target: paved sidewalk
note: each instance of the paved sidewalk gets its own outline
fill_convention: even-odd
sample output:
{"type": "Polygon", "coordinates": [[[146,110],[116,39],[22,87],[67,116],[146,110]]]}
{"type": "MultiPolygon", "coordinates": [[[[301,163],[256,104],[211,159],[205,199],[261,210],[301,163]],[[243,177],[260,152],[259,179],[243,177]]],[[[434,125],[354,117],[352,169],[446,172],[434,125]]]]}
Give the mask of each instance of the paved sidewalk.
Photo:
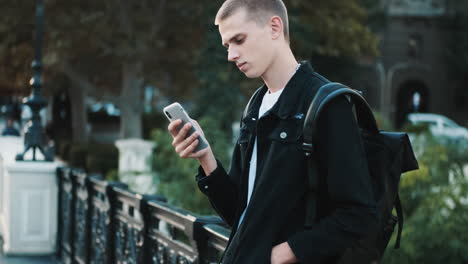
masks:
{"type": "Polygon", "coordinates": [[[14,256],[8,257],[1,255],[0,256],[0,264],[57,264],[59,263],[54,256],[33,257],[24,257],[14,256]]]}
{"type": "Polygon", "coordinates": [[[0,238],[0,264],[56,264],[60,263],[56,258],[56,257],[52,255],[53,256],[5,256],[2,251],[3,247],[3,241],[1,235],[0,238]]]}

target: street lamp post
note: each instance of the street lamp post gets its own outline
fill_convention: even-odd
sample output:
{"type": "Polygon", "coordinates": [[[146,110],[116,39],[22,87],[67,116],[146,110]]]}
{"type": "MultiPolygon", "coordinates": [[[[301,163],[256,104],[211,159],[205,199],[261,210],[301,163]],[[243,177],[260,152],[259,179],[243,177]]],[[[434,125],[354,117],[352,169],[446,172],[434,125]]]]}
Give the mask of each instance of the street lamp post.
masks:
{"type": "Polygon", "coordinates": [[[32,115],[31,120],[28,121],[27,126],[27,131],[25,135],[24,143],[25,147],[24,151],[16,156],[16,160],[24,160],[24,156],[27,151],[31,150],[33,151],[32,160],[37,162],[36,155],[36,151],[39,150],[43,155],[46,161],[51,161],[53,158],[49,151],[45,151],[43,146],[45,137],[43,128],[41,122],[40,112],[47,104],[47,102],[41,93],[42,85],[41,81],[42,65],[42,45],[44,22],[44,6],[42,0],[36,0],[36,23],[35,46],[35,58],[31,65],[34,72],[33,76],[30,81],[30,84],[32,88],[31,95],[23,100],[23,103],[31,109],[32,115]]]}

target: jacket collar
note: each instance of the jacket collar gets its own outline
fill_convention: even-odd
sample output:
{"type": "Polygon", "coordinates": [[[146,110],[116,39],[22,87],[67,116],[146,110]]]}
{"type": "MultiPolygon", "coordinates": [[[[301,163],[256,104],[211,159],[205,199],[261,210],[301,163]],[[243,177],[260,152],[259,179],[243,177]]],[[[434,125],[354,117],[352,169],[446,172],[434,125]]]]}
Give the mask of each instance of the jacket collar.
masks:
{"type": "MultiPolygon", "coordinates": [[[[310,77],[314,71],[311,65],[308,61],[300,61],[301,65],[297,71],[288,82],[278,100],[275,104],[267,113],[273,114],[282,119],[290,117],[296,114],[297,108],[297,103],[299,101],[304,89],[305,89],[304,84],[310,77]]],[[[247,112],[246,118],[249,120],[258,117],[259,110],[264,94],[268,91],[268,87],[264,84],[264,85],[260,87],[260,91],[254,95],[254,98],[252,98],[252,103],[247,112]]]]}

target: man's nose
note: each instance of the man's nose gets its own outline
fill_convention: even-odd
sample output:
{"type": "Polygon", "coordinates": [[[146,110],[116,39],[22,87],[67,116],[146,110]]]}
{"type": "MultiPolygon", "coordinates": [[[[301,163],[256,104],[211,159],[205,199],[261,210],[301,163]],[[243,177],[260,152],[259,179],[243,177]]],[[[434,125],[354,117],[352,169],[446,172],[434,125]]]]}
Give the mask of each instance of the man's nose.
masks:
{"type": "Polygon", "coordinates": [[[229,48],[228,51],[228,61],[235,61],[239,58],[239,54],[235,49],[231,48],[229,48]]]}

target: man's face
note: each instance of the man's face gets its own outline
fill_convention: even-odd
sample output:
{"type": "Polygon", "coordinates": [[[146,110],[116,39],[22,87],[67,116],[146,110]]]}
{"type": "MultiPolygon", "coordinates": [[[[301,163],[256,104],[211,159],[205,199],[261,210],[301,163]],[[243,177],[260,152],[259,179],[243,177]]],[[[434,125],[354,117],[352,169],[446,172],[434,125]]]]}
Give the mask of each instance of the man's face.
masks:
{"type": "Polygon", "coordinates": [[[227,18],[219,22],[219,30],[222,40],[223,46],[227,47],[228,57],[228,61],[234,62],[240,70],[249,78],[255,78],[263,75],[272,61],[274,52],[270,29],[267,25],[263,26],[248,18],[247,12],[242,8],[227,18]]]}

